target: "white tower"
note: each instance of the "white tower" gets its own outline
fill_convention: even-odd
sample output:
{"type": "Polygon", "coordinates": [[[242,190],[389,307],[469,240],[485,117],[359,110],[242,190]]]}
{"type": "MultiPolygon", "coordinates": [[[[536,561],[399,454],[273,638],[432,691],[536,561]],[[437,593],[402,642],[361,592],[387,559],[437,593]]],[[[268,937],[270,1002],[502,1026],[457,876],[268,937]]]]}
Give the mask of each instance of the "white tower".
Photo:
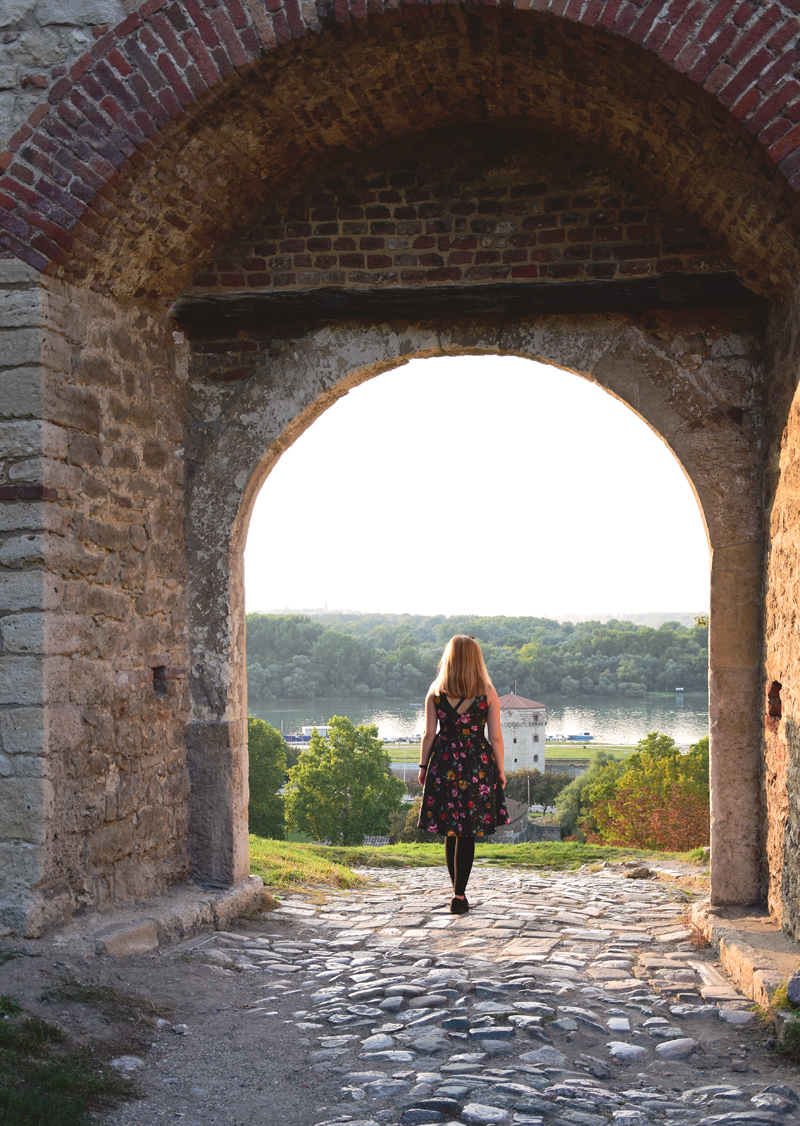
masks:
{"type": "Polygon", "coordinates": [[[546,710],[543,704],[512,694],[499,698],[501,713],[501,726],[505,748],[505,769],[507,773],[522,770],[538,770],[545,773],[545,742],[546,710]]]}

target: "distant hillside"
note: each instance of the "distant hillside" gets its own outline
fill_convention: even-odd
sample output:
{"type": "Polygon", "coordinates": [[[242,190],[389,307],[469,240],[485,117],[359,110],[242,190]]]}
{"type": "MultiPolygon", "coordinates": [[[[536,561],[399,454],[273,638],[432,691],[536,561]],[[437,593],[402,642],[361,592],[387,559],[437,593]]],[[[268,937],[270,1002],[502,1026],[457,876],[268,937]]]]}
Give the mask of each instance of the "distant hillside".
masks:
{"type": "Polygon", "coordinates": [[[592,694],[607,696],[633,696],[682,687],[687,690],[704,690],[707,684],[708,632],[706,624],[695,625],[691,614],[688,625],[674,618],[654,626],[621,619],[574,622],[532,617],[367,614],[323,611],[310,614],[251,614],[247,616],[248,684],[254,697],[405,696],[419,701],[432,681],[444,645],[454,633],[468,633],[480,640],[491,677],[501,695],[515,689],[524,696],[592,694]]]}

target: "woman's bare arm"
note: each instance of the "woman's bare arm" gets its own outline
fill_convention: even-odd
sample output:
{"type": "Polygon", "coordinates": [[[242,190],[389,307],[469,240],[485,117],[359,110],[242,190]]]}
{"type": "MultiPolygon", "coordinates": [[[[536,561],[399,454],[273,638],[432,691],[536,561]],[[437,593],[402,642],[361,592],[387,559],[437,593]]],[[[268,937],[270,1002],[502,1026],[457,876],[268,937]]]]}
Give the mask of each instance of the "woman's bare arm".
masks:
{"type": "Polygon", "coordinates": [[[487,696],[488,710],[488,717],[487,721],[489,741],[497,764],[499,781],[504,788],[506,784],[506,776],[504,770],[504,745],[501,726],[499,698],[496,690],[492,689],[487,696]]]}
{"type": "Polygon", "coordinates": [[[420,785],[424,785],[428,762],[430,758],[437,727],[438,719],[436,706],[432,689],[426,697],[425,712],[425,728],[423,733],[420,751],[420,766],[418,780],[420,785]]]}

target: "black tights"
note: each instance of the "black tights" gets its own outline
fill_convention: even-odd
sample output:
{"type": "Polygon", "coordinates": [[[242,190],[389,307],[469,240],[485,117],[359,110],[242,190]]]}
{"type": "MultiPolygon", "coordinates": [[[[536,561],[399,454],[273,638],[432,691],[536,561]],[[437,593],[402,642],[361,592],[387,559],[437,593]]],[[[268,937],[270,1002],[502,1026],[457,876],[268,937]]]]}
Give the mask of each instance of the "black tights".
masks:
{"type": "Polygon", "coordinates": [[[475,841],[474,837],[458,836],[446,836],[445,843],[446,862],[456,897],[465,895],[466,886],[471,872],[475,853],[475,841]]]}

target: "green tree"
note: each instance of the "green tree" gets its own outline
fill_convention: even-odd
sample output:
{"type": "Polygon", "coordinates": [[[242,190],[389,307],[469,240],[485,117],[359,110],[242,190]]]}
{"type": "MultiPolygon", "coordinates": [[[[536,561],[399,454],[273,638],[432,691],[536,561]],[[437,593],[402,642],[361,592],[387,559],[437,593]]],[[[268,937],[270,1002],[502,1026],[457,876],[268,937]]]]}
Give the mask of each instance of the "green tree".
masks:
{"type": "Polygon", "coordinates": [[[284,839],[285,833],[283,796],[277,792],[284,785],[286,772],[286,744],[280,732],[260,718],[248,716],[248,729],[249,786],[250,794],[248,810],[250,832],[265,838],[284,839]]]}
{"type": "Polygon", "coordinates": [[[312,835],[316,840],[328,840],[333,844],[360,845],[365,835],[380,835],[386,832],[391,814],[399,808],[406,785],[390,770],[390,762],[374,726],[356,726],[346,718],[335,716],[330,719],[328,736],[324,738],[315,730],[308,747],[300,756],[297,765],[290,770],[285,800],[287,823],[291,829],[312,835]]]}

